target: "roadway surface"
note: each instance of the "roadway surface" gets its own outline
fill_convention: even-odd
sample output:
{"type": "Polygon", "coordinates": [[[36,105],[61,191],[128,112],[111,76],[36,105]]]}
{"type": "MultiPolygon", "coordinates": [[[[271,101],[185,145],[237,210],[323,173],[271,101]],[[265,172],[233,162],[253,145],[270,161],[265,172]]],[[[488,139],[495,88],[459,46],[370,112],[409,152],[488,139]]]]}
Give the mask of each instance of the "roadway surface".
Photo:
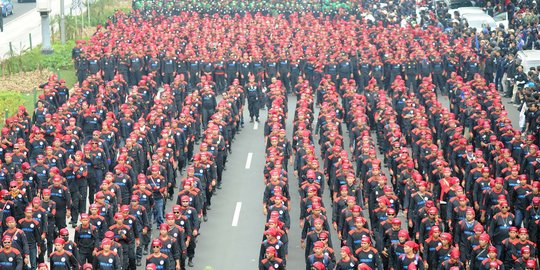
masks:
{"type": "Polygon", "coordinates": [[[20,17],[28,12],[32,10],[36,7],[36,3],[34,2],[23,3],[19,3],[15,0],[12,1],[14,7],[13,10],[13,15],[10,15],[4,18],[4,24],[6,24],[20,17]]]}
{"type": "MultiPolygon", "coordinates": [[[[14,55],[18,55],[26,50],[30,48],[30,34],[32,38],[32,48],[42,43],[41,26],[41,18],[36,8],[36,3],[17,3],[17,0],[12,0],[14,5],[14,14],[4,18],[4,32],[0,32],[0,60],[7,58],[12,50],[14,55]]],[[[51,13],[49,17],[52,18],[60,13],[60,0],[51,0],[51,13]]],[[[72,2],[71,0],[65,0],[64,5],[66,15],[70,14],[71,10],[72,2]]],[[[77,9],[72,12],[73,15],[80,14],[81,10],[77,9]]],[[[55,29],[58,28],[56,24],[55,29]]]]}

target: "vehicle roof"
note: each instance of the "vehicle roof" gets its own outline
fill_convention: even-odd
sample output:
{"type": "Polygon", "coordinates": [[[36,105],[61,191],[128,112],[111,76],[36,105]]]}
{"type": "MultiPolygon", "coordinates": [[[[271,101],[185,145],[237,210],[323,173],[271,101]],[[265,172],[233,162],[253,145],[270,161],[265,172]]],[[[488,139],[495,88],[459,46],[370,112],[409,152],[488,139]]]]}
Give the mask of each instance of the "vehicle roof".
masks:
{"type": "Polygon", "coordinates": [[[459,15],[470,14],[485,14],[487,15],[481,8],[477,7],[459,7],[461,8],[454,9],[454,11],[457,11],[461,14],[459,15]]]}
{"type": "Polygon", "coordinates": [[[461,16],[469,21],[478,21],[482,20],[487,21],[494,21],[493,17],[492,17],[487,14],[483,13],[484,14],[464,14],[461,16]]]}
{"type": "Polygon", "coordinates": [[[524,56],[525,59],[524,59],[521,57],[519,57],[523,60],[527,60],[527,59],[534,60],[540,60],[540,50],[522,50],[524,51],[519,51],[518,54],[519,56],[524,56]]]}

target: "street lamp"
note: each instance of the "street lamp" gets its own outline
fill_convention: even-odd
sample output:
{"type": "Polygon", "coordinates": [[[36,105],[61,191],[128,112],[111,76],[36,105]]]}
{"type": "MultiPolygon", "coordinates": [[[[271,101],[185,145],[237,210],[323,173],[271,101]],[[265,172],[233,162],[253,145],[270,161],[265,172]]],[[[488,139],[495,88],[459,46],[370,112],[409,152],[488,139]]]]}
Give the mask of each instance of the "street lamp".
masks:
{"type": "Polygon", "coordinates": [[[49,14],[51,13],[51,0],[36,0],[37,10],[40,14],[41,18],[42,41],[41,54],[52,54],[53,50],[51,44],[50,22],[50,18],[49,14]]]}

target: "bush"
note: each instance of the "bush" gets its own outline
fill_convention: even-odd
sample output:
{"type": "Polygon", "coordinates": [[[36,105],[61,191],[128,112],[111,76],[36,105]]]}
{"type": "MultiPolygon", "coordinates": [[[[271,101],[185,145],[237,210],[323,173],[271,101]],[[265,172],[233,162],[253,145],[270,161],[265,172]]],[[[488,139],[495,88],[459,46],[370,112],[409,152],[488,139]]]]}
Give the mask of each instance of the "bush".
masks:
{"type": "Polygon", "coordinates": [[[56,70],[60,69],[62,70],[72,68],[73,64],[71,57],[71,51],[75,44],[74,40],[68,40],[64,46],[58,43],[52,45],[54,53],[50,55],[42,55],[43,60],[42,67],[51,70],[56,70]]]}
{"type": "Polygon", "coordinates": [[[20,105],[24,104],[26,100],[25,99],[22,93],[12,92],[0,92],[0,108],[4,108],[4,111],[0,112],[2,117],[2,120],[5,116],[5,110],[9,111],[8,112],[8,115],[13,115],[17,110],[20,105]]]}

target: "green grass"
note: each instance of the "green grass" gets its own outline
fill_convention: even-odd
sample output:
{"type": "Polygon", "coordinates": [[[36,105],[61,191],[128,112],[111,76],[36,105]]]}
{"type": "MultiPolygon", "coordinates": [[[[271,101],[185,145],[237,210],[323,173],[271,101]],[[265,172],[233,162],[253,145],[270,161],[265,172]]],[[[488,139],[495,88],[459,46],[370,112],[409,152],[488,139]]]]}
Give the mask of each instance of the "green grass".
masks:
{"type": "MultiPolygon", "coordinates": [[[[5,120],[6,112],[10,116],[17,112],[19,106],[24,105],[29,113],[33,111],[35,106],[34,103],[34,98],[33,93],[6,92],[0,92],[0,109],[2,114],[2,119],[5,120]]],[[[2,121],[1,123],[2,127],[5,121],[2,121]]]]}
{"type": "Polygon", "coordinates": [[[63,69],[59,71],[60,78],[63,78],[66,82],[66,84],[69,88],[74,87],[72,86],[79,81],[77,81],[77,77],[76,75],[75,70],[72,65],[72,67],[68,69],[63,69]]]}

